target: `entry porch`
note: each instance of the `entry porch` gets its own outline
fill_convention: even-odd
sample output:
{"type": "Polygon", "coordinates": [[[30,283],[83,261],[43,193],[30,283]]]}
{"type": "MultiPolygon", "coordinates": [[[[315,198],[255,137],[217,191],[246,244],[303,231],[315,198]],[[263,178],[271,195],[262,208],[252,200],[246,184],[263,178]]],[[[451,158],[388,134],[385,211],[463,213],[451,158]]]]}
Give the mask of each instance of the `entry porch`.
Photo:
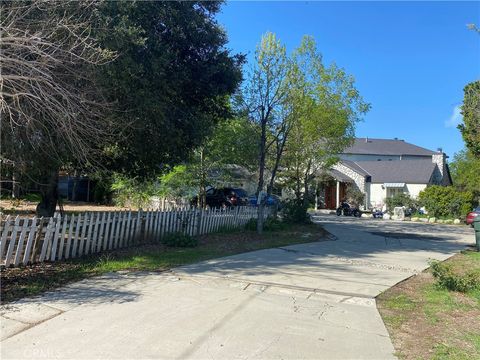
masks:
{"type": "Polygon", "coordinates": [[[333,210],[337,209],[346,198],[348,186],[354,183],[354,180],[337,170],[332,169],[320,174],[317,187],[316,208],[319,209],[326,209],[333,210]]]}

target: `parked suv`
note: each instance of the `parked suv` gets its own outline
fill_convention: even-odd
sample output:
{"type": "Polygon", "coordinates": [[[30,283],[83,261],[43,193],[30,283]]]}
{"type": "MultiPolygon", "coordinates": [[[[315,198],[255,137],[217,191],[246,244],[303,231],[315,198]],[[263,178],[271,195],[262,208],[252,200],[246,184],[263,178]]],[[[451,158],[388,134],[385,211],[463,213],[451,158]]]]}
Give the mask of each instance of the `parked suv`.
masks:
{"type": "MultiPolygon", "coordinates": [[[[211,188],[207,190],[206,195],[206,205],[212,208],[224,207],[239,206],[243,206],[247,204],[248,200],[248,195],[244,189],[238,188],[229,188],[211,188]]],[[[192,204],[197,204],[197,197],[192,200],[192,204]]]]}

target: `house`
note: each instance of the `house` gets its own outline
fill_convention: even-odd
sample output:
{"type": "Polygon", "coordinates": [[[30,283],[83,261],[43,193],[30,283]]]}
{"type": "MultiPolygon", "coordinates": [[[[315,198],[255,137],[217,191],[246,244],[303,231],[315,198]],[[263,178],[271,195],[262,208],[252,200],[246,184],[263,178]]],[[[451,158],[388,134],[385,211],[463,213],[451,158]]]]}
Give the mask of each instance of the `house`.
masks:
{"type": "Polygon", "coordinates": [[[405,193],[414,198],[426,187],[434,184],[447,186],[452,184],[451,178],[447,162],[447,155],[440,149],[434,151],[423,148],[399,139],[381,139],[357,138],[352,146],[345,149],[343,153],[339,155],[340,161],[327,171],[328,179],[324,182],[320,197],[324,207],[328,209],[335,209],[345,197],[347,186],[354,186],[365,194],[364,208],[383,207],[386,198],[391,197],[399,193],[405,193]]]}

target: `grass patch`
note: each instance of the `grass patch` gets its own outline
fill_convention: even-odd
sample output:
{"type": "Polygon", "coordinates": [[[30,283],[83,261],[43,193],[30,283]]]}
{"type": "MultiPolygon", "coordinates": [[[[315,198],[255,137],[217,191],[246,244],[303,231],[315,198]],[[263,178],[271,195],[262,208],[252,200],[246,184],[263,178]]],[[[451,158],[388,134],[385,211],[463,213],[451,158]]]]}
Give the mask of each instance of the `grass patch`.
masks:
{"type": "Polygon", "coordinates": [[[442,313],[446,311],[451,311],[457,307],[461,309],[463,305],[456,302],[454,296],[450,292],[443,289],[438,288],[435,284],[427,284],[423,289],[423,297],[425,301],[423,304],[423,308],[425,316],[429,323],[434,324],[440,321],[442,313]]]}
{"type": "MultiPolygon", "coordinates": [[[[431,268],[397,285],[383,293],[377,299],[377,306],[393,341],[398,357],[406,359],[480,359],[480,288],[465,289],[461,286],[454,288],[467,291],[453,291],[451,284],[446,284],[432,274],[439,269],[431,268]]],[[[448,268],[448,276],[456,279],[461,278],[470,273],[480,271],[480,253],[469,251],[465,251],[443,262],[441,266],[448,268]]]]}
{"type": "Polygon", "coordinates": [[[389,298],[386,300],[385,305],[387,308],[395,310],[412,310],[415,308],[415,304],[412,299],[411,299],[407,296],[403,294],[400,294],[400,295],[389,298]]]}
{"type": "Polygon", "coordinates": [[[456,346],[447,345],[443,344],[437,344],[434,348],[434,352],[432,358],[436,360],[449,360],[453,359],[460,360],[468,360],[472,359],[470,354],[463,349],[456,346]]]}
{"type": "MultiPolygon", "coordinates": [[[[280,247],[289,245],[323,240],[327,234],[319,224],[310,224],[308,225],[288,225],[280,231],[269,231],[259,235],[252,231],[242,231],[212,234],[196,238],[199,246],[193,247],[172,247],[162,243],[148,244],[99,254],[62,262],[37,264],[25,267],[1,269],[1,299],[2,303],[10,302],[28,296],[32,296],[75,281],[109,272],[120,271],[163,271],[178,266],[230,255],[262,249],[280,247]]],[[[184,245],[183,241],[179,245],[184,245]]]]}

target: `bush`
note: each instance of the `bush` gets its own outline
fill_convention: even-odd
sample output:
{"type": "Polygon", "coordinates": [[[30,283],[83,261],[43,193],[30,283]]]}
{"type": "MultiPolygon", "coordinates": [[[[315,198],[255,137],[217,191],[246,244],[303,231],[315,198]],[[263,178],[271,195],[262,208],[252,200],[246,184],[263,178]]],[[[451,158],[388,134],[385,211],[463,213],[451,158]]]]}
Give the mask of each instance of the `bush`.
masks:
{"type": "Polygon", "coordinates": [[[290,199],[292,200],[287,200],[282,203],[282,208],[281,212],[282,218],[284,222],[289,223],[304,224],[311,223],[311,218],[307,211],[309,207],[301,201],[296,199],[290,199]]]}
{"type": "Polygon", "coordinates": [[[256,231],[257,227],[257,219],[255,218],[251,218],[245,225],[245,230],[250,231],[256,231]]]}
{"type": "Polygon", "coordinates": [[[433,276],[437,279],[437,284],[441,287],[445,288],[452,291],[466,292],[480,288],[480,274],[476,271],[470,271],[463,274],[456,274],[453,270],[451,266],[445,263],[434,261],[430,263],[432,271],[433,276]]]}
{"type": "Polygon", "coordinates": [[[125,207],[130,207],[145,208],[150,206],[151,201],[151,197],[156,195],[154,182],[142,182],[136,179],[116,174],[115,173],[111,187],[111,190],[114,194],[114,201],[115,205],[125,207]]]}
{"type": "Polygon", "coordinates": [[[198,244],[198,239],[182,233],[170,233],[172,234],[168,234],[162,239],[162,243],[167,246],[172,247],[196,247],[198,244]]]}
{"type": "Polygon", "coordinates": [[[346,189],[346,193],[345,195],[347,202],[357,207],[364,205],[365,195],[365,194],[360,191],[356,186],[357,185],[348,185],[346,189]]]}
{"type": "MultiPolygon", "coordinates": [[[[287,226],[286,224],[275,217],[269,217],[265,220],[263,230],[266,231],[279,231],[284,230],[287,226]]],[[[257,229],[257,220],[256,218],[252,218],[246,223],[245,228],[246,230],[251,231],[256,231],[257,229]]]]}
{"type": "Polygon", "coordinates": [[[459,191],[450,186],[439,186],[436,185],[428,187],[419,194],[419,202],[421,206],[425,206],[430,215],[437,217],[464,217],[473,207],[473,194],[468,191],[459,191]]]}
{"type": "Polygon", "coordinates": [[[404,193],[401,193],[386,199],[386,203],[388,210],[392,212],[395,207],[403,207],[403,206],[408,209],[412,209],[412,212],[416,212],[418,208],[418,203],[419,202],[414,199],[412,199],[409,195],[404,193]]]}

